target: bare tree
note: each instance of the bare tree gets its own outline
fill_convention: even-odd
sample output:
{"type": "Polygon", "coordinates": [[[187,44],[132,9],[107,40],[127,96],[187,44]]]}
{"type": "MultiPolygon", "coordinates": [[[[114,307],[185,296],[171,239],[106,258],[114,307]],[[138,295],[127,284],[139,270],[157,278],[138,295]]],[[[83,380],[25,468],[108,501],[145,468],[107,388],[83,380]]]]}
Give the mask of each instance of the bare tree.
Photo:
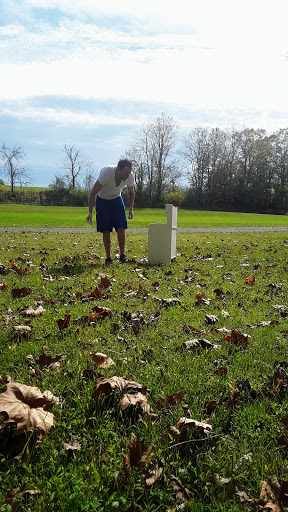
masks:
{"type": "Polygon", "coordinates": [[[96,180],[96,174],[95,165],[93,161],[87,160],[86,166],[85,169],[85,173],[83,182],[83,186],[84,190],[88,193],[90,191],[94,184],[96,180]]]}
{"type": "Polygon", "coordinates": [[[183,138],[183,145],[181,153],[185,161],[189,163],[190,167],[190,172],[188,172],[188,178],[195,191],[198,206],[202,207],[203,201],[203,197],[206,179],[209,166],[209,129],[204,127],[196,127],[193,131],[183,138]]]}
{"type": "Polygon", "coordinates": [[[24,160],[26,155],[23,150],[20,146],[14,146],[10,148],[4,144],[0,147],[0,158],[3,162],[3,166],[4,174],[7,178],[11,187],[12,193],[16,184],[18,183],[21,185],[28,183],[30,179],[25,168],[21,164],[22,160],[24,160]]]}
{"type": "Polygon", "coordinates": [[[163,188],[170,174],[170,170],[174,168],[173,164],[169,162],[170,153],[175,144],[178,127],[177,122],[173,120],[173,118],[162,113],[160,117],[157,118],[155,122],[151,124],[151,137],[154,150],[154,155],[156,167],[156,199],[160,201],[163,192],[163,188]]]}
{"type": "Polygon", "coordinates": [[[80,150],[76,148],[74,144],[66,143],[64,146],[63,150],[65,154],[65,158],[62,164],[63,168],[68,171],[66,177],[65,175],[66,181],[70,183],[73,189],[75,188],[77,183],[76,179],[78,178],[81,173],[89,167],[89,160],[81,155],[80,150]]]}
{"type": "Polygon", "coordinates": [[[139,131],[135,142],[132,148],[128,153],[134,164],[133,167],[136,171],[137,175],[136,184],[139,185],[139,191],[142,191],[145,183],[148,197],[150,202],[153,195],[158,203],[161,199],[165,186],[169,181],[170,171],[175,177],[175,165],[170,161],[171,151],[175,144],[176,134],[178,127],[177,123],[173,119],[173,118],[162,113],[154,122],[144,123],[139,131]]]}

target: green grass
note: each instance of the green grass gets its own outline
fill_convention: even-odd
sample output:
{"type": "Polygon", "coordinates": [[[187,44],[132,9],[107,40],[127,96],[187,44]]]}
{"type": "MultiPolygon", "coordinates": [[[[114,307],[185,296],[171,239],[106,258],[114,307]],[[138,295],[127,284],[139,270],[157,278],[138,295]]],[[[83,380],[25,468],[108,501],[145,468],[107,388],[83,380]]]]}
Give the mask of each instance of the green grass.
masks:
{"type": "MultiPolygon", "coordinates": [[[[44,227],[47,225],[50,227],[88,227],[85,220],[87,213],[87,208],[67,207],[54,207],[36,206],[13,204],[0,204],[0,226],[4,227],[9,226],[30,227],[44,227]]],[[[288,227],[288,217],[279,215],[253,214],[246,213],[201,211],[185,210],[179,209],[178,214],[178,227],[186,228],[189,227],[239,227],[243,226],[250,227],[255,226],[288,227]]],[[[128,222],[128,227],[133,228],[147,228],[150,223],[157,222],[166,222],[165,209],[135,209],[134,219],[128,222]]],[[[94,211],[94,224],[95,222],[95,209],[94,211]]]]}
{"type": "MultiPolygon", "coordinates": [[[[11,510],[5,502],[7,491],[23,486],[42,493],[26,499],[20,495],[17,511],[78,512],[142,511],[157,512],[184,510],[174,507],[183,503],[184,493],[173,488],[173,477],[177,478],[193,499],[186,504],[185,511],[234,512],[257,509],[262,481],[273,475],[286,481],[288,477],[287,428],[284,421],[288,408],[286,365],[288,333],[287,234],[281,232],[264,234],[178,233],[176,260],[169,266],[150,266],[147,262],[147,233],[130,233],[127,237],[127,254],[131,262],[121,266],[116,260],[110,268],[105,267],[101,237],[90,233],[8,233],[1,234],[0,259],[1,269],[0,353],[2,382],[0,392],[5,390],[4,377],[9,375],[20,383],[38,387],[43,392],[47,389],[60,398],[60,405],[52,408],[55,424],[44,441],[34,446],[28,434],[17,457],[16,438],[10,440],[0,421],[0,512],[11,510]],[[123,377],[147,387],[148,402],[156,415],[152,420],[138,408],[130,407],[127,412],[120,413],[118,392],[110,403],[95,395],[97,369],[90,354],[97,352],[107,354],[116,363],[109,368],[97,370],[105,377],[123,377]],[[135,466],[128,471],[124,456],[133,433],[152,449],[142,468],[135,466]],[[211,423],[211,434],[187,429],[173,439],[172,430],[182,416],[211,423]],[[42,353],[48,356],[65,355],[58,368],[40,368],[37,360],[42,353]],[[163,465],[162,475],[150,488],[145,484],[149,463],[163,465]],[[87,322],[87,316],[95,305],[112,309],[113,316],[87,322]],[[186,350],[182,344],[192,338],[199,340],[205,339],[219,348],[186,350]],[[100,283],[104,275],[112,284],[99,299],[92,300],[87,298],[100,283]],[[174,405],[167,403],[158,411],[157,402],[181,391],[184,397],[174,405]],[[76,440],[82,448],[73,455],[63,451],[63,443],[76,440]],[[46,310],[42,316],[21,316],[29,305],[34,309],[40,305],[46,310]],[[21,298],[12,298],[12,289],[30,287],[31,293],[21,298]],[[23,324],[32,328],[27,336],[15,333],[14,327],[23,324]],[[71,314],[70,324],[63,330],[58,329],[57,321],[71,314]],[[244,343],[229,340],[233,328],[244,343]],[[85,370],[94,366],[95,374],[86,380],[85,370]],[[217,482],[217,476],[231,480],[224,486],[217,482]],[[216,325],[210,324],[207,315],[217,315],[216,325]],[[240,502],[239,492],[246,493],[246,501],[240,502]],[[170,304],[161,299],[179,299],[170,304]]],[[[113,237],[113,254],[117,238],[113,237]]]]}

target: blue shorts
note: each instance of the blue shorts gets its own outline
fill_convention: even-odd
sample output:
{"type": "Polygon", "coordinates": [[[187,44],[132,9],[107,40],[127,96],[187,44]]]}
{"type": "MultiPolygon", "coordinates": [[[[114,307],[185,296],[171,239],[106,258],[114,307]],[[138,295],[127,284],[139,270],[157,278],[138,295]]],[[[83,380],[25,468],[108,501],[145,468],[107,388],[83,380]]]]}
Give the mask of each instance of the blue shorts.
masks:
{"type": "Polygon", "coordinates": [[[127,228],[127,220],[124,203],[122,197],[120,196],[114,199],[109,200],[103,199],[98,196],[96,198],[96,213],[97,231],[102,233],[106,231],[112,232],[114,227],[116,231],[120,228],[127,228]]]}

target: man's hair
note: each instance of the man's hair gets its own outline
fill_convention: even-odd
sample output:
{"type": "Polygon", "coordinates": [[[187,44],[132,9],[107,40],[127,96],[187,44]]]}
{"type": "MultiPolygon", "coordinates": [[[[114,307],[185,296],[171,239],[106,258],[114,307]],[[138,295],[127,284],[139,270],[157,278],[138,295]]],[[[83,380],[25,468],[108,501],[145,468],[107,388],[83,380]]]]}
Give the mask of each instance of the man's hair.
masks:
{"type": "Polygon", "coordinates": [[[121,170],[122,169],[126,167],[132,168],[132,161],[128,159],[121,159],[120,161],[119,159],[118,166],[121,170]]]}

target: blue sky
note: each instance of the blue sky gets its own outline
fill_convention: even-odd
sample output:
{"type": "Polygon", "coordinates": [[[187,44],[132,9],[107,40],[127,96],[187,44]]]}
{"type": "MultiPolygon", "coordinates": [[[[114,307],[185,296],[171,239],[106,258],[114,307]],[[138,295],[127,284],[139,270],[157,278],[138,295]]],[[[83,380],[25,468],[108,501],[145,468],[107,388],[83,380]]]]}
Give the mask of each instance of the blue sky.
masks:
{"type": "Polygon", "coordinates": [[[173,117],[180,127],[178,140],[197,126],[228,128],[235,125],[266,129],[268,133],[288,127],[288,79],[287,0],[240,0],[192,0],[136,2],[129,0],[0,0],[0,144],[21,145],[27,156],[25,163],[35,186],[47,186],[57,174],[62,174],[63,147],[66,142],[73,143],[85,156],[94,161],[97,173],[105,165],[115,163],[131,146],[142,123],[154,121],[162,112],[173,117]]]}

